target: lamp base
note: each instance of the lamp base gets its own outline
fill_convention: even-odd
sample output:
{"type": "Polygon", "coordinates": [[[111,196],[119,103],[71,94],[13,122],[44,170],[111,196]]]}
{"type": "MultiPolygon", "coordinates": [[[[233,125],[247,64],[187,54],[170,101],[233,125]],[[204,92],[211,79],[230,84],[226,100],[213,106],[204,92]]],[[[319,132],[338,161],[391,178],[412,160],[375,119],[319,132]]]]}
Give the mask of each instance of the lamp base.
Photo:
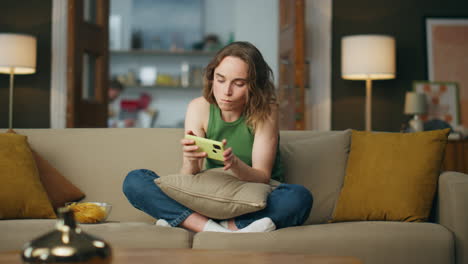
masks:
{"type": "Polygon", "coordinates": [[[415,115],[414,118],[409,121],[409,124],[410,132],[419,132],[424,131],[424,124],[423,122],[418,115],[415,115]]]}

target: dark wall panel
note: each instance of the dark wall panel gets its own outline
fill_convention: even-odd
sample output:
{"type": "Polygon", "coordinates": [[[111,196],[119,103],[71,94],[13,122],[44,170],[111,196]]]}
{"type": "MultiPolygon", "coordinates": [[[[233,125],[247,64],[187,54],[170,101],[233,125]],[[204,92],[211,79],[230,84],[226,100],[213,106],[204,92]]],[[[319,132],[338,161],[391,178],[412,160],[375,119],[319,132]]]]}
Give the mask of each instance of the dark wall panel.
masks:
{"type": "MultiPolygon", "coordinates": [[[[37,39],[37,58],[36,73],[31,75],[15,75],[14,94],[13,126],[16,128],[50,128],[50,104],[51,62],[51,28],[52,0],[7,0],[2,2],[1,8],[2,12],[0,16],[0,32],[5,33],[20,33],[34,35],[37,39]]],[[[0,128],[4,128],[8,126],[8,113],[9,75],[0,74],[0,128]]]]}
{"type": "Polygon", "coordinates": [[[341,38],[346,35],[365,34],[387,34],[396,37],[397,53],[397,74],[396,79],[391,80],[373,81],[372,116],[373,130],[382,131],[399,131],[401,124],[407,121],[410,117],[403,115],[404,98],[405,92],[412,89],[412,80],[427,80],[424,22],[424,16],[463,16],[468,17],[468,0],[395,0],[391,1],[381,0],[333,0],[332,38],[332,129],[340,130],[350,128],[362,130],[365,126],[364,116],[365,94],[365,81],[358,81],[342,80],[341,75],[341,38]]]}

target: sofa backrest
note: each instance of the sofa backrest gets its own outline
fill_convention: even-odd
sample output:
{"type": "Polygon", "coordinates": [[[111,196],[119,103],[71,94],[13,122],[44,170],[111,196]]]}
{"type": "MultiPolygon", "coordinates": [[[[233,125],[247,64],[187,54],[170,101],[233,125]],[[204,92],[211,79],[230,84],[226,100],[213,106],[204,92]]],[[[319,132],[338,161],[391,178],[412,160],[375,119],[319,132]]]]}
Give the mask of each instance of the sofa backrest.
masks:
{"type": "MultiPolygon", "coordinates": [[[[16,132],[27,136],[31,147],[54,166],[68,179],[86,193],[85,201],[107,202],[113,205],[109,221],[139,221],[152,222],[152,218],[132,207],[122,192],[122,182],[129,171],[142,168],[151,169],[161,176],[178,172],[182,163],[182,155],[180,140],[183,136],[183,129],[149,128],[115,128],[109,129],[89,128],[87,129],[17,129],[16,132]]],[[[320,132],[314,131],[281,131],[281,149],[286,171],[286,179],[288,183],[302,184],[312,191],[314,198],[314,204],[311,215],[307,223],[322,223],[327,221],[331,215],[343,181],[345,166],[349,149],[350,131],[342,131],[320,132]]]]}
{"type": "Polygon", "coordinates": [[[301,184],[311,191],[314,199],[313,207],[308,219],[305,224],[314,224],[325,223],[331,220],[334,209],[342,187],[350,146],[351,130],[344,131],[329,131],[325,132],[311,131],[281,131],[280,145],[283,163],[285,167],[285,177],[287,183],[301,184]]]}
{"type": "Polygon", "coordinates": [[[85,201],[95,201],[111,203],[113,207],[108,221],[139,221],[152,222],[152,218],[132,207],[122,192],[122,182],[129,171],[142,168],[150,169],[161,175],[170,174],[178,171],[181,166],[181,148],[179,142],[183,134],[183,129],[160,129],[118,128],[112,129],[104,128],[100,129],[16,129],[17,133],[27,135],[30,146],[54,166],[68,179],[82,190],[86,195],[85,201]]]}

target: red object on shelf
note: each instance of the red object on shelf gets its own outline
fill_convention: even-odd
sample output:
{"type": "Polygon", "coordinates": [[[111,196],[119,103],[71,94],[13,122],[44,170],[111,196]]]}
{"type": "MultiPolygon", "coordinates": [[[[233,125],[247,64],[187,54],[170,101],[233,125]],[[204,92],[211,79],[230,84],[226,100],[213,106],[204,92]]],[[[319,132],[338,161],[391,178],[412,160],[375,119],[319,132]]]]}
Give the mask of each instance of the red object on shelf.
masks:
{"type": "Polygon", "coordinates": [[[149,105],[151,101],[152,98],[151,97],[148,93],[143,93],[140,95],[139,102],[139,108],[142,109],[146,109],[149,105]]]}
{"type": "Polygon", "coordinates": [[[128,112],[133,112],[145,109],[150,105],[152,97],[147,93],[142,93],[138,99],[123,99],[121,100],[120,105],[121,109],[128,112]]]}
{"type": "Polygon", "coordinates": [[[138,110],[139,110],[139,100],[131,100],[125,99],[127,100],[121,100],[120,105],[121,109],[128,112],[134,112],[138,110]]]}

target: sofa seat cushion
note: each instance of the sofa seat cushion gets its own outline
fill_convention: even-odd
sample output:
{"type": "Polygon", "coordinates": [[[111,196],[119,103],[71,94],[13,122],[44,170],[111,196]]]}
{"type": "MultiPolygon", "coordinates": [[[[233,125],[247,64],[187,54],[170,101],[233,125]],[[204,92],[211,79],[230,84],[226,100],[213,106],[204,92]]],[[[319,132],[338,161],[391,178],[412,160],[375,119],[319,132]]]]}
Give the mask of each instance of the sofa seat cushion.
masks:
{"type": "Polygon", "coordinates": [[[391,264],[398,263],[454,263],[454,242],[452,233],[443,226],[432,223],[379,222],[346,222],[342,223],[303,226],[287,228],[265,233],[255,233],[233,234],[206,232],[197,233],[194,237],[193,244],[193,249],[221,249],[259,251],[299,253],[319,255],[344,256],[356,256],[365,263],[391,264]]]}
{"type": "MultiPolygon", "coordinates": [[[[177,228],[160,227],[153,224],[138,222],[109,222],[100,224],[86,224],[80,225],[83,230],[89,234],[100,238],[110,243],[111,246],[117,248],[121,247],[130,248],[190,248],[192,243],[193,234],[185,229],[177,228]]],[[[57,220],[35,219],[27,219],[23,220],[0,220],[0,252],[16,250],[21,250],[23,245],[27,242],[54,229],[57,220]]]]}
{"type": "Polygon", "coordinates": [[[53,219],[22,219],[20,220],[0,220],[0,252],[4,251],[21,250],[23,245],[27,242],[37,237],[54,228],[57,220],[53,219]]]}
{"type": "Polygon", "coordinates": [[[92,225],[81,225],[84,231],[97,236],[107,241],[114,247],[137,248],[191,248],[192,245],[193,233],[182,228],[176,228],[162,227],[151,224],[139,222],[112,222],[110,223],[92,225]]]}

